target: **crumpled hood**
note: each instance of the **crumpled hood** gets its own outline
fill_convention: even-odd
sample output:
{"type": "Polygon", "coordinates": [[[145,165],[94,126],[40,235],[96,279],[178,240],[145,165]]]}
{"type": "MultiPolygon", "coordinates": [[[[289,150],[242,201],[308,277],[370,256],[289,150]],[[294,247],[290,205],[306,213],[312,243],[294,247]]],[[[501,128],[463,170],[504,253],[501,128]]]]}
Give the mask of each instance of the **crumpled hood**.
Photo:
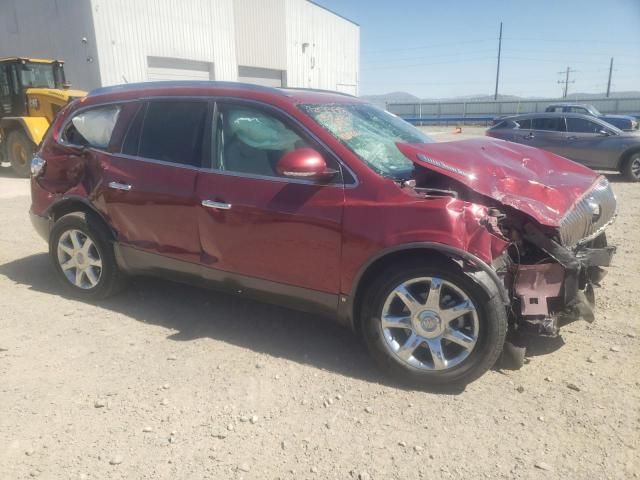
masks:
{"type": "Polygon", "coordinates": [[[541,224],[554,227],[558,227],[563,216],[595,182],[598,174],[586,167],[546,151],[535,148],[500,140],[487,138],[472,139],[450,142],[423,144],[397,143],[401,152],[416,164],[448,176],[462,183],[478,193],[489,197],[505,205],[515,208],[532,217],[541,224]]]}

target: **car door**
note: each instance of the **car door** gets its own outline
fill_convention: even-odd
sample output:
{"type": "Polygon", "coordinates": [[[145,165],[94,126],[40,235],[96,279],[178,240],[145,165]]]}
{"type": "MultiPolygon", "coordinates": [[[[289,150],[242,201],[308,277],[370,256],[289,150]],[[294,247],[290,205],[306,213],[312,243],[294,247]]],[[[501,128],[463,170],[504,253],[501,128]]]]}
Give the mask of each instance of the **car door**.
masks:
{"type": "Polygon", "coordinates": [[[258,290],[270,290],[287,295],[286,291],[324,292],[332,297],[339,292],[341,238],[344,197],[344,186],[341,173],[325,184],[302,179],[290,179],[278,175],[275,166],[284,153],[296,148],[309,147],[319,150],[332,168],[340,169],[339,162],[288,116],[268,106],[229,101],[218,102],[213,123],[212,161],[211,170],[199,172],[195,195],[200,205],[197,215],[205,276],[230,283],[239,282],[238,290],[249,283],[258,290]],[[277,286],[284,286],[284,292],[277,286]]]}
{"type": "Polygon", "coordinates": [[[200,247],[197,222],[194,214],[196,177],[201,164],[204,131],[209,105],[206,100],[178,99],[150,100],[139,105],[128,124],[120,124],[121,148],[115,153],[103,156],[100,162],[101,185],[96,203],[117,233],[119,244],[134,250],[126,250],[132,262],[140,260],[142,264],[130,267],[154,268],[163,263],[162,259],[139,255],[142,252],[177,260],[199,263],[200,247]],[[143,265],[148,260],[152,265],[143,265]]]}
{"type": "Polygon", "coordinates": [[[560,116],[554,116],[552,117],[532,117],[531,122],[531,129],[527,131],[521,130],[519,143],[546,150],[557,153],[559,144],[565,140],[566,133],[565,129],[564,118],[560,116]]]}
{"type": "Polygon", "coordinates": [[[616,151],[615,133],[603,125],[595,121],[581,117],[567,116],[566,121],[568,131],[566,141],[559,151],[559,154],[590,167],[597,168],[616,168],[620,152],[616,151]]]}

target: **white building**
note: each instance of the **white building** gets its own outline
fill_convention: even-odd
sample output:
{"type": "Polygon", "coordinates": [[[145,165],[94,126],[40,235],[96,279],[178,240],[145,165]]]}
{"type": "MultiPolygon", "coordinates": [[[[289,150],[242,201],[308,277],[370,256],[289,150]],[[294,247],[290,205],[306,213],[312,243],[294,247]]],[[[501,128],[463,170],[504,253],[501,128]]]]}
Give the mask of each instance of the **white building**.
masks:
{"type": "Polygon", "coordinates": [[[67,79],[77,88],[88,90],[101,86],[142,81],[185,79],[241,81],[276,86],[319,88],[357,94],[359,74],[359,26],[352,22],[308,0],[0,0],[0,57],[12,56],[64,59],[67,79]]]}

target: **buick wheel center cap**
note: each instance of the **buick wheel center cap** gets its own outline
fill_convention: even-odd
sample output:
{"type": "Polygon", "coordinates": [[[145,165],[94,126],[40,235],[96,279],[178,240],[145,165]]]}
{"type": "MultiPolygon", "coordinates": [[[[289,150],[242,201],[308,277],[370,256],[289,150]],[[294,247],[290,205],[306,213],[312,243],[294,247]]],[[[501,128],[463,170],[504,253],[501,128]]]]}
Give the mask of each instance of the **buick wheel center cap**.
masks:
{"type": "Polygon", "coordinates": [[[426,336],[435,335],[439,334],[441,329],[441,319],[435,312],[428,310],[419,313],[417,317],[417,321],[419,328],[426,336]]]}
{"type": "Polygon", "coordinates": [[[76,254],[76,261],[79,265],[83,265],[85,263],[85,259],[83,254],[79,252],[79,253],[76,254]]]}

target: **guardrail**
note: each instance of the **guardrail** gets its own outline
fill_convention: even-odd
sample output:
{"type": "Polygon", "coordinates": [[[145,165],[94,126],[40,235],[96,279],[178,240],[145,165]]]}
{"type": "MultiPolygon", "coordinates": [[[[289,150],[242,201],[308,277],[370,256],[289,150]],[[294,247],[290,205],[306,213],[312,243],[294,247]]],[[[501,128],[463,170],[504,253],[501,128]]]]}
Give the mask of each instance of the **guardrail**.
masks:
{"type": "Polygon", "coordinates": [[[486,101],[428,102],[406,103],[390,103],[386,106],[389,111],[412,122],[437,123],[477,121],[484,122],[496,117],[501,116],[543,112],[550,103],[583,103],[593,105],[604,114],[622,114],[640,117],[640,96],[631,98],[600,98],[579,100],[575,98],[567,99],[512,100],[486,101]]]}
{"type": "Polygon", "coordinates": [[[417,125],[444,124],[448,126],[448,123],[480,123],[486,125],[490,124],[495,117],[496,116],[475,116],[471,115],[469,116],[451,116],[441,117],[437,116],[421,117],[412,117],[400,116],[406,121],[412,124],[417,125]]]}

